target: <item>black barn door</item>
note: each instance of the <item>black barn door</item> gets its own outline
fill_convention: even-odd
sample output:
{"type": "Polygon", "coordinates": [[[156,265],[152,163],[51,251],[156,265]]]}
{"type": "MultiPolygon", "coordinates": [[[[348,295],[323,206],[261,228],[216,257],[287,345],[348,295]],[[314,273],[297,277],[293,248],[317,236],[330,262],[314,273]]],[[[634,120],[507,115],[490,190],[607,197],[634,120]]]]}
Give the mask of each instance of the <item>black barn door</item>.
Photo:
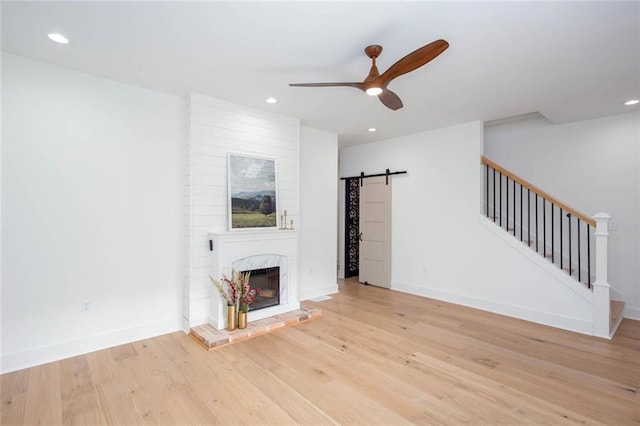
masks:
{"type": "Polygon", "coordinates": [[[345,263],[345,270],[344,277],[347,278],[359,275],[359,210],[360,188],[360,178],[345,179],[345,263]]]}

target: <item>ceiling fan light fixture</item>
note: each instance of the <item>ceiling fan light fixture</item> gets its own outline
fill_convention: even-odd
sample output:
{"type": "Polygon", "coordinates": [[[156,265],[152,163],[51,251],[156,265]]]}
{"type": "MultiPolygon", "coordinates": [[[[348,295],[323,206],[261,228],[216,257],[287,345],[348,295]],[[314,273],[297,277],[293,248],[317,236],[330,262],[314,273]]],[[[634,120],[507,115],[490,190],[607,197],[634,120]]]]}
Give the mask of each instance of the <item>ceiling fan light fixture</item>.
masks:
{"type": "Polygon", "coordinates": [[[382,46],[378,45],[370,45],[365,48],[365,53],[371,60],[371,67],[369,73],[362,82],[337,82],[315,83],[293,83],[288,85],[294,87],[351,87],[365,92],[370,96],[377,96],[383,105],[390,109],[395,111],[403,107],[400,97],[392,91],[387,88],[390,82],[396,78],[413,71],[421,67],[434,59],[449,47],[449,43],[444,40],[440,39],[423,46],[406,55],[397,61],[381,74],[380,74],[376,64],[376,60],[382,51],[382,46]]]}
{"type": "Polygon", "coordinates": [[[56,33],[50,33],[49,35],[48,33],[48,38],[53,41],[62,44],[68,44],[69,42],[69,40],[64,36],[60,34],[56,33]]]}
{"type": "Polygon", "coordinates": [[[630,106],[635,105],[639,103],[640,103],[640,100],[636,99],[631,99],[633,100],[629,100],[624,103],[625,106],[630,106]]]}

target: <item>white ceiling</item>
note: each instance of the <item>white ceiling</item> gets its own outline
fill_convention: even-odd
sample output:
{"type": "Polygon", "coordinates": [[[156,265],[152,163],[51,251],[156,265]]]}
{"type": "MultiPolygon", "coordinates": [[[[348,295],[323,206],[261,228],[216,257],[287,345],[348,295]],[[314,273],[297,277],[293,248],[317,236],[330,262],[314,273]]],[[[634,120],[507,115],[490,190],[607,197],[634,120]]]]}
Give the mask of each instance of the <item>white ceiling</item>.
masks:
{"type": "Polygon", "coordinates": [[[338,133],[341,146],[378,140],[474,120],[491,121],[538,111],[555,124],[637,110],[623,105],[624,100],[640,97],[640,1],[613,2],[362,2],[107,2],[87,1],[65,2],[2,2],[2,47],[4,51],[147,88],[182,96],[195,92],[303,119],[302,124],[338,133]],[[380,44],[385,48],[377,63],[381,72],[410,51],[439,38],[447,39],[451,47],[428,65],[393,81],[389,87],[404,101],[404,108],[393,112],[376,100],[353,88],[290,88],[287,83],[304,82],[362,81],[369,71],[370,61],[362,51],[368,44],[380,44]],[[58,45],[45,38],[49,32],[59,32],[71,39],[70,45],[58,45]],[[279,99],[275,106],[264,103],[269,95],[279,99]],[[375,133],[366,132],[370,126],[380,129],[375,133]]]}

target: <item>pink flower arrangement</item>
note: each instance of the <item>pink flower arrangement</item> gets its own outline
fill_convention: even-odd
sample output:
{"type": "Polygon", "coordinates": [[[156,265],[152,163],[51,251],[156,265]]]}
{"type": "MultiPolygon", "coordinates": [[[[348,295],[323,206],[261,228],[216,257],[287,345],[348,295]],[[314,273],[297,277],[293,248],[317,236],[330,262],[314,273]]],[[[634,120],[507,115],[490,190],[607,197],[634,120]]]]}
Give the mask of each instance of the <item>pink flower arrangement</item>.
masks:
{"type": "Polygon", "coordinates": [[[228,290],[229,296],[227,304],[236,306],[239,300],[238,291],[239,284],[236,280],[236,274],[235,270],[232,274],[233,279],[229,279],[229,278],[223,275],[222,281],[226,284],[228,290]]]}
{"type": "Polygon", "coordinates": [[[226,301],[227,306],[236,306],[239,300],[238,293],[238,286],[235,280],[236,274],[234,270],[234,279],[230,279],[223,275],[222,283],[210,276],[209,277],[212,282],[217,289],[222,298],[226,301]]]}
{"type": "Polygon", "coordinates": [[[216,280],[210,276],[209,278],[217,289],[221,296],[226,302],[228,306],[236,306],[239,304],[242,311],[246,313],[249,309],[249,305],[255,301],[256,292],[260,289],[251,289],[249,281],[250,276],[250,272],[246,272],[242,273],[233,271],[231,279],[223,275],[222,282],[216,280]]]}
{"type": "Polygon", "coordinates": [[[241,309],[244,313],[248,312],[249,305],[255,301],[256,289],[251,289],[247,276],[247,280],[243,284],[241,288],[241,292],[240,301],[241,309]]]}

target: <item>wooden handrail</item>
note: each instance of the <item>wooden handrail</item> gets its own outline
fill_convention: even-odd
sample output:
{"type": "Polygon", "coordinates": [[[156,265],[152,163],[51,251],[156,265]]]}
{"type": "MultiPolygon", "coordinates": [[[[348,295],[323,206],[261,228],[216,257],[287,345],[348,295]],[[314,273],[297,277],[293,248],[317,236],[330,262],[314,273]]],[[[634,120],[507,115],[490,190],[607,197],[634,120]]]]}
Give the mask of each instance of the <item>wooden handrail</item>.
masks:
{"type": "Polygon", "coordinates": [[[481,156],[481,164],[487,165],[528,189],[548,200],[572,215],[587,223],[591,226],[595,228],[596,224],[595,220],[583,214],[561,202],[554,197],[530,183],[492,161],[484,156],[481,156]]]}

